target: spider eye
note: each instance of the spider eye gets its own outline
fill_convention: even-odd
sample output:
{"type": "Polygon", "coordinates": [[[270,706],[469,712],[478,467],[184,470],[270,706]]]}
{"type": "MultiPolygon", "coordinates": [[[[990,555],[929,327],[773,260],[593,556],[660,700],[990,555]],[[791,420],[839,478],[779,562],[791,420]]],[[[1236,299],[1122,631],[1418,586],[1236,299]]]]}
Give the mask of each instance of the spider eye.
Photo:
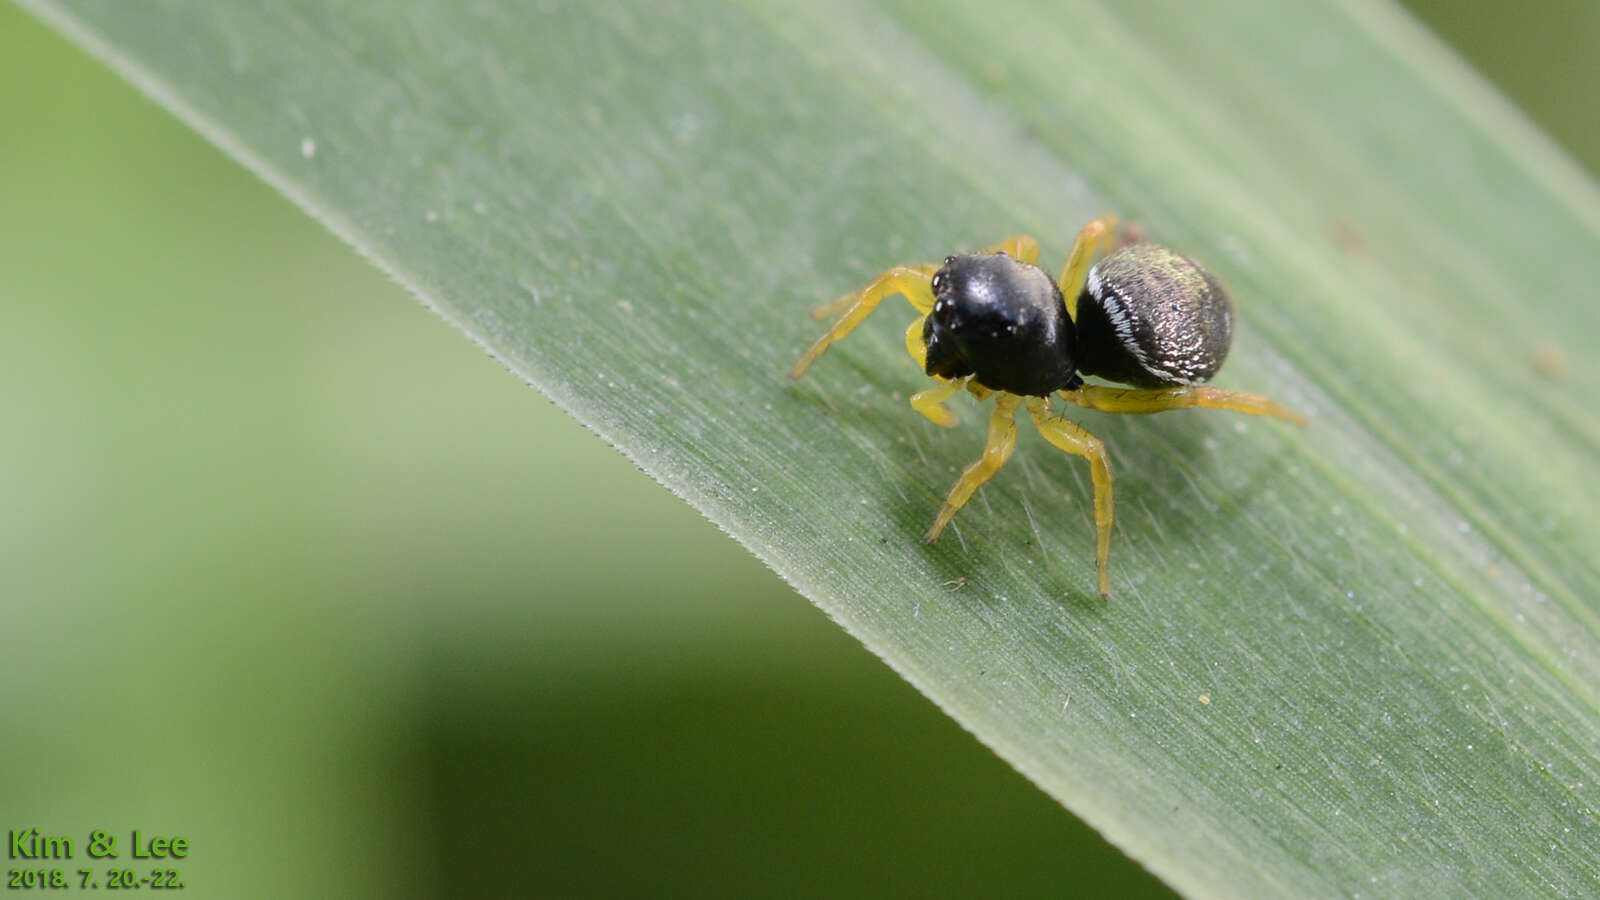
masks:
{"type": "Polygon", "coordinates": [[[944,263],[947,266],[955,262],[955,256],[951,255],[945,258],[944,263]]]}

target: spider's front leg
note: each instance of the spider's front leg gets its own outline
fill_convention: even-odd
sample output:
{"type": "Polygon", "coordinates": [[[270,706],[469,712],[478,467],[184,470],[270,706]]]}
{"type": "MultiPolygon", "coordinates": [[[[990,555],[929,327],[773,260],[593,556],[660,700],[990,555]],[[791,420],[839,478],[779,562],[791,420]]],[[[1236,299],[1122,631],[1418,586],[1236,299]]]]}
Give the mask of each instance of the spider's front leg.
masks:
{"type": "Polygon", "coordinates": [[[794,366],[789,373],[791,378],[799,378],[828,347],[854,330],[886,297],[901,293],[924,316],[932,310],[934,302],[930,278],[938,268],[937,264],[894,266],[880,275],[859,292],[841,298],[821,308],[824,313],[842,309],[843,313],[794,366]]]}
{"type": "MultiPolygon", "coordinates": [[[[833,343],[843,338],[866,318],[884,298],[898,293],[904,295],[920,314],[906,331],[906,347],[921,369],[925,364],[925,347],[922,340],[923,324],[935,303],[930,280],[941,264],[913,264],[893,267],[881,274],[860,291],[842,296],[813,310],[811,316],[818,320],[843,313],[838,319],[790,371],[791,378],[797,378],[833,343]]],[[[1038,241],[1027,235],[1013,235],[987,248],[983,252],[1003,252],[1022,262],[1036,263],[1039,253],[1038,241]]],[[[944,425],[938,414],[930,414],[919,405],[918,410],[944,425]]]]}
{"type": "Polygon", "coordinates": [[[960,379],[942,380],[939,385],[914,394],[910,399],[910,404],[913,408],[936,424],[948,428],[955,427],[958,423],[956,416],[943,403],[965,387],[966,378],[960,379]]]}

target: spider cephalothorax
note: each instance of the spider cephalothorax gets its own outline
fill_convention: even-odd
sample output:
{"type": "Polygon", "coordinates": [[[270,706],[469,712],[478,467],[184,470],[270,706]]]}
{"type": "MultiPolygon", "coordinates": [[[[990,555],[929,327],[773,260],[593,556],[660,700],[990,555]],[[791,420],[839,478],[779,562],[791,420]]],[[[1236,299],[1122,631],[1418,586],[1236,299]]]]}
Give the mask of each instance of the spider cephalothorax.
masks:
{"type": "Polygon", "coordinates": [[[940,378],[960,378],[983,372],[980,382],[993,389],[1040,397],[1080,383],[1074,368],[1075,330],[1056,282],[1043,269],[1000,252],[949,256],[930,280],[936,302],[924,325],[925,373],[940,378]]]}

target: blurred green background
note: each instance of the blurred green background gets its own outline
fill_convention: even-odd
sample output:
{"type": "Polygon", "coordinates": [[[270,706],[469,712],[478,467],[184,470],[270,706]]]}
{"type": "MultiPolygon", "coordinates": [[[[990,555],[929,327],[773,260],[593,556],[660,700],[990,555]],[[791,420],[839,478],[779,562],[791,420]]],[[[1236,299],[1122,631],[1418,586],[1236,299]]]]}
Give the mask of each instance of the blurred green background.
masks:
{"type": "MultiPolygon", "coordinates": [[[[91,828],[187,836],[194,850],[180,865],[190,896],[1049,895],[1078,892],[1162,896],[1165,890],[991,755],[732,542],[513,377],[262,184],[37,22],[0,3],[0,821],[0,827],[70,835],[81,845],[91,828]]],[[[1600,151],[1591,93],[1600,82],[1600,4],[1565,0],[1518,10],[1457,0],[1417,0],[1412,8],[1493,76],[1594,172],[1600,151]]]]}

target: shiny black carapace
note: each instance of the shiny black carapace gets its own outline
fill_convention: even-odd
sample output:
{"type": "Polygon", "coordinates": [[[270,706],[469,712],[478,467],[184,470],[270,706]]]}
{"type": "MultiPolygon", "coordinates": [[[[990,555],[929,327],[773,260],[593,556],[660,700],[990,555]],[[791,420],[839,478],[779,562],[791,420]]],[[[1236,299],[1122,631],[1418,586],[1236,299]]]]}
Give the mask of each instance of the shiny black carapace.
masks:
{"type": "Polygon", "coordinates": [[[1234,313],[1228,294],[1217,278],[1191,258],[1156,244],[1126,239],[1091,267],[1096,252],[1116,231],[1116,218],[1106,214],[1083,227],[1057,280],[1038,266],[1038,242],[1018,235],[980,253],[948,256],[942,264],[897,265],[861,289],[817,310],[816,317],[840,316],[790,371],[797,379],[827,348],[853,330],[886,297],[902,293],[921,315],[906,331],[906,349],[937,385],[912,396],[910,405],[936,423],[950,428],[957,419],[943,403],[964,388],[980,400],[996,397],[982,456],[964,471],[925,537],[934,542],[953,516],[1008,459],[1016,445],[1015,410],[1022,404],[1047,442],[1090,461],[1094,493],[1099,593],[1109,599],[1108,555],[1113,516],[1111,467],[1102,441],[1050,409],[1049,397],[1109,413],[1149,413],[1192,407],[1222,408],[1304,424],[1306,419],[1263,396],[1202,386],[1219,370],[1231,346],[1234,313]],[[1085,374],[1133,386],[1118,388],[1084,383],[1085,374]]]}

